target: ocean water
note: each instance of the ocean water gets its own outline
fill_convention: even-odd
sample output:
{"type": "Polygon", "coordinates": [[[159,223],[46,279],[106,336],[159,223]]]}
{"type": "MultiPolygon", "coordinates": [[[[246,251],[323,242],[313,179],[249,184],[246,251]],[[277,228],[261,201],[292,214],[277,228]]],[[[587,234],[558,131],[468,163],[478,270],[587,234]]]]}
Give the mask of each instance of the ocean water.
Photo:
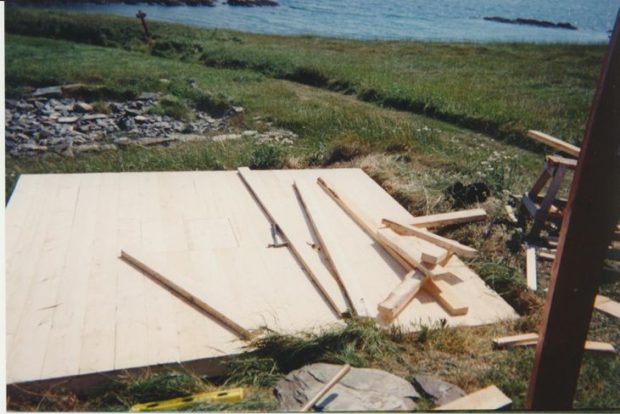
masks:
{"type": "Polygon", "coordinates": [[[83,4],[59,7],[64,9],[132,16],[140,9],[147,13],[147,20],[151,19],[211,28],[224,28],[250,32],[289,35],[313,35],[362,39],[484,42],[519,42],[606,43],[620,7],[620,0],[279,0],[280,7],[232,7],[222,4],[224,0],[220,0],[216,7],[193,7],[185,6],[169,7],[143,4],[137,5],[114,4],[110,5],[83,4]],[[498,23],[482,20],[486,16],[498,16],[508,18],[530,18],[555,22],[571,22],[579,30],[570,30],[498,23]]]}

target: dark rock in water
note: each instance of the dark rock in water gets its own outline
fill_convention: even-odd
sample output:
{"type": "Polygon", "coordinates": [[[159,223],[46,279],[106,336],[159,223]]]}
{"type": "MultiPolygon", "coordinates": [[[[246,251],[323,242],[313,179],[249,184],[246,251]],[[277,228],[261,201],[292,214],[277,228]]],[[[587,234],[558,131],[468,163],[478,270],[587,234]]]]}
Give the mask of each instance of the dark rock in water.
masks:
{"type": "Polygon", "coordinates": [[[62,97],[62,90],[60,86],[53,86],[49,87],[41,88],[35,90],[32,95],[34,97],[62,97]]]}
{"type": "Polygon", "coordinates": [[[245,7],[262,6],[278,6],[278,2],[271,0],[229,0],[225,3],[231,6],[241,6],[245,7]]]}
{"type": "Polygon", "coordinates": [[[552,28],[558,28],[572,30],[577,30],[577,27],[567,22],[554,23],[549,21],[543,20],[531,19],[523,18],[511,19],[500,17],[494,16],[492,17],[484,17],[484,20],[511,24],[530,25],[539,27],[552,28]]]}
{"type": "Polygon", "coordinates": [[[467,185],[463,185],[461,182],[457,182],[446,189],[446,193],[453,198],[455,207],[460,207],[472,204],[476,202],[484,202],[491,194],[491,190],[485,183],[479,182],[467,185]]]}
{"type": "MultiPolygon", "coordinates": [[[[416,406],[413,400],[421,398],[414,388],[408,381],[384,371],[373,369],[352,368],[349,373],[338,382],[315,406],[318,411],[412,411],[416,406]]],[[[274,393],[279,402],[280,409],[284,411],[297,411],[325,385],[342,367],[338,365],[316,363],[291,372],[276,384],[274,393]]]]}
{"type": "Polygon", "coordinates": [[[413,383],[416,389],[424,396],[432,400],[439,405],[443,405],[462,397],[465,396],[465,392],[461,388],[432,376],[426,375],[415,375],[413,381],[413,383]]]}

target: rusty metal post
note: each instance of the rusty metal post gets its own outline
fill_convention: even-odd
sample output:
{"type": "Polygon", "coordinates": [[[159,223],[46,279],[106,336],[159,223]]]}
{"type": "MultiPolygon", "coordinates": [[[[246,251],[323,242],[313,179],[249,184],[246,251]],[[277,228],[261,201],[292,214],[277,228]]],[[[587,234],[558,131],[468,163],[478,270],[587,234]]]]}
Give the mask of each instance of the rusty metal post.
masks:
{"type": "Polygon", "coordinates": [[[619,164],[620,120],[620,16],[619,12],[601,72],[592,105],[581,150],[562,225],[556,259],[553,266],[535,358],[528,391],[526,408],[536,410],[569,410],[572,406],[595,297],[597,293],[605,253],[620,213],[620,168],[619,164]]]}
{"type": "Polygon", "coordinates": [[[140,19],[141,22],[143,27],[144,31],[146,37],[150,37],[150,33],[148,29],[147,24],[145,19],[147,15],[141,10],[140,9],[136,15],[136,18],[140,19]]]}

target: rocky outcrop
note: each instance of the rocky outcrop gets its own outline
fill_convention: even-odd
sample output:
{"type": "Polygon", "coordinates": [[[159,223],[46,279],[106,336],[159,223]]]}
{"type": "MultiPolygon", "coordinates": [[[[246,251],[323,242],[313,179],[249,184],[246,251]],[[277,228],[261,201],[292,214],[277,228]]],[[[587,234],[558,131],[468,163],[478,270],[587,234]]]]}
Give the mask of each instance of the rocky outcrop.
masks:
{"type": "MultiPolygon", "coordinates": [[[[421,398],[414,388],[408,381],[387,372],[375,369],[353,368],[316,404],[316,411],[412,411],[416,406],[413,400],[421,398]]],[[[279,402],[279,408],[284,411],[297,411],[323,387],[342,367],[337,365],[316,363],[291,372],[283,379],[278,382],[275,388],[274,393],[279,402]]]]}
{"type": "Polygon", "coordinates": [[[577,27],[567,22],[554,23],[549,21],[543,20],[531,19],[523,18],[511,19],[500,17],[495,16],[493,17],[484,17],[484,20],[511,24],[528,25],[541,27],[548,28],[556,28],[572,30],[577,30],[577,27]]]}
{"type": "Polygon", "coordinates": [[[29,99],[5,99],[5,147],[8,154],[15,156],[44,154],[50,152],[70,156],[84,152],[112,150],[132,145],[148,146],[157,145],[170,145],[176,142],[204,140],[252,139],[259,143],[291,144],[298,136],[290,131],[274,128],[270,123],[263,123],[261,132],[252,130],[244,131],[230,124],[230,118],[242,112],[244,108],[232,106],[222,117],[215,118],[204,112],[194,110],[192,121],[181,121],[165,115],[159,115],[150,110],[159,101],[159,93],[143,93],[135,99],[122,102],[113,101],[92,103],[69,97],[64,92],[72,88],[54,86],[37,89],[29,99]]]}

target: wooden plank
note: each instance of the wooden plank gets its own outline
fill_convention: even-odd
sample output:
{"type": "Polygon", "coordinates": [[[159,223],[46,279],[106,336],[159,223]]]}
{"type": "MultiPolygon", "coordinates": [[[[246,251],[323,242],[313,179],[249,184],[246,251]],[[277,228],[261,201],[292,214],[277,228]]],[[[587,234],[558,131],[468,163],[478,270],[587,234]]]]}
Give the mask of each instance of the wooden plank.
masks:
{"type": "Polygon", "coordinates": [[[580,148],[574,145],[568,143],[552,136],[548,134],[535,130],[528,130],[527,136],[552,147],[575,157],[579,157],[580,153],[580,148]]]}
{"type": "Polygon", "coordinates": [[[537,290],[537,278],[536,255],[536,248],[529,246],[526,251],[526,269],[527,285],[529,289],[533,290],[537,290]]]}
{"type": "MultiPolygon", "coordinates": [[[[519,347],[536,346],[538,342],[538,334],[534,333],[526,333],[528,334],[523,334],[493,339],[493,342],[496,347],[501,348],[519,347]]],[[[615,354],[616,350],[612,344],[604,342],[592,341],[586,341],[584,345],[584,350],[592,352],[607,353],[615,354]]]]}
{"type": "Polygon", "coordinates": [[[404,235],[410,235],[415,236],[444,248],[456,254],[466,257],[476,257],[478,253],[476,249],[466,246],[456,241],[434,234],[423,228],[417,228],[416,226],[408,225],[392,220],[384,218],[381,222],[398,233],[404,235]]]}
{"type": "Polygon", "coordinates": [[[410,271],[404,278],[402,282],[393,290],[385,300],[378,304],[379,318],[386,323],[391,323],[415,296],[422,287],[425,276],[420,271],[410,271]]]}
{"type": "Polygon", "coordinates": [[[569,194],[568,204],[560,232],[560,241],[550,280],[549,291],[543,312],[543,319],[526,401],[526,409],[542,411],[571,409],[576,389],[583,353],[583,345],[587,336],[599,281],[598,275],[603,267],[604,256],[614,227],[618,221],[620,198],[610,196],[620,188],[617,171],[617,151],[619,142],[620,118],[618,103],[620,99],[620,38],[620,13],[618,13],[597,86],[587,124],[577,167],[569,194]]]}
{"type": "Polygon", "coordinates": [[[494,346],[498,348],[510,347],[511,346],[525,341],[538,340],[538,334],[534,333],[527,333],[525,334],[521,334],[503,337],[495,338],[492,341],[494,346]]]}
{"type": "Polygon", "coordinates": [[[274,205],[264,187],[257,177],[255,177],[250,169],[246,167],[241,167],[237,171],[272,222],[277,224],[292,253],[293,253],[305,270],[308,276],[331,307],[338,315],[342,315],[347,311],[345,303],[336,300],[339,298],[333,292],[341,292],[341,288],[336,279],[321,264],[317,254],[305,248],[307,241],[301,240],[293,236],[286,227],[282,224],[283,218],[277,213],[278,209],[274,205]],[[315,257],[308,257],[313,254],[315,257]]]}
{"type": "Polygon", "coordinates": [[[595,309],[606,313],[617,318],[620,318],[620,303],[600,294],[596,296],[594,305],[595,309]]]}
{"type": "Polygon", "coordinates": [[[471,209],[466,210],[423,216],[419,216],[412,219],[409,224],[419,227],[435,227],[458,224],[487,220],[487,212],[483,209],[471,209]]]}
{"type": "Polygon", "coordinates": [[[455,288],[443,279],[436,278],[434,279],[426,278],[424,285],[424,289],[433,295],[433,296],[450,315],[455,316],[464,315],[468,313],[469,307],[461,298],[459,293],[457,293],[455,288]]]}
{"type": "Polygon", "coordinates": [[[490,386],[438,407],[434,410],[445,411],[495,410],[497,410],[510,407],[513,401],[509,398],[494,385],[490,386]]]}
{"type": "Polygon", "coordinates": [[[551,177],[549,171],[545,168],[539,176],[534,184],[528,193],[528,195],[532,198],[538,195],[540,192],[544,187],[551,177]]]}
{"type": "Polygon", "coordinates": [[[140,270],[175,293],[185,298],[187,302],[198,307],[239,336],[239,338],[246,340],[250,340],[254,337],[250,332],[227,317],[220,312],[169,279],[125,251],[121,250],[121,258],[127,262],[140,270]]]}
{"type": "Polygon", "coordinates": [[[323,213],[316,200],[316,195],[311,187],[302,181],[295,181],[294,187],[300,199],[313,228],[320,241],[321,249],[332,265],[333,269],[346,293],[354,311],[358,315],[369,316],[366,301],[360,290],[356,280],[356,274],[351,268],[347,260],[340,248],[340,244],[347,241],[339,240],[332,232],[332,225],[323,213]]]}
{"type": "Polygon", "coordinates": [[[542,259],[547,260],[554,261],[555,259],[555,252],[548,252],[538,249],[537,254],[538,257],[542,259]]]}
{"type": "Polygon", "coordinates": [[[447,251],[442,249],[444,253],[443,257],[429,254],[423,251],[417,239],[412,236],[401,236],[389,228],[381,228],[376,231],[377,241],[382,245],[387,245],[413,266],[432,276],[436,276],[434,269],[437,263],[443,261],[447,258],[447,251]],[[429,259],[433,259],[432,263],[429,259]]]}
{"type": "Polygon", "coordinates": [[[577,164],[577,160],[575,159],[567,158],[557,155],[549,155],[545,157],[546,161],[553,165],[561,165],[568,168],[569,169],[573,170],[576,168],[577,164]]]}
{"type": "Polygon", "coordinates": [[[566,167],[562,166],[559,166],[552,180],[540,206],[534,217],[534,221],[529,236],[537,238],[550,212],[557,193],[562,183],[563,178],[566,172],[566,167]]]}

